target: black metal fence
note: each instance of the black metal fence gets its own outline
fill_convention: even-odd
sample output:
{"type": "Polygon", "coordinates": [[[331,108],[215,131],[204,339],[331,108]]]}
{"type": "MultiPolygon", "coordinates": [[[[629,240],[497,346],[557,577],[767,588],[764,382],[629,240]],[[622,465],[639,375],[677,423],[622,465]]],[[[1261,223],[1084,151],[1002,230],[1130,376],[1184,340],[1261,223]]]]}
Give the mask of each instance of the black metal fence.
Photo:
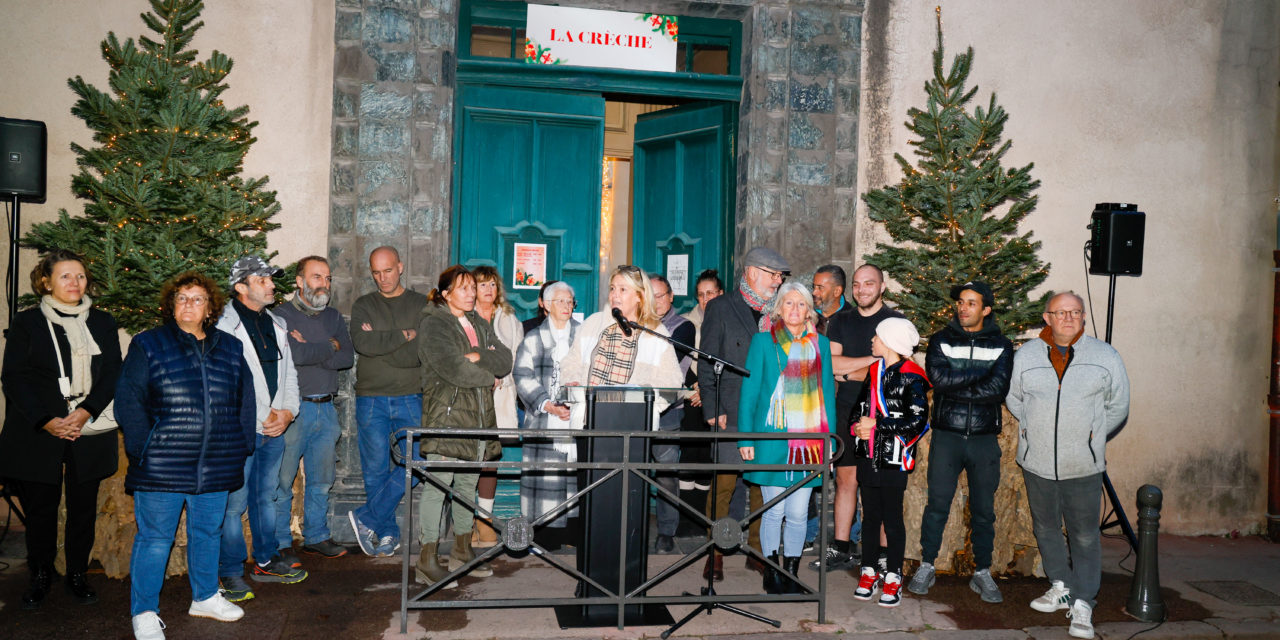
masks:
{"type": "MultiPolygon", "coordinates": [[[[829,439],[831,446],[823,448],[823,461],[814,464],[688,463],[667,464],[645,461],[548,463],[516,461],[470,462],[450,459],[427,461],[418,454],[421,439],[435,437],[491,439],[497,435],[493,429],[403,429],[395,435],[415,455],[393,450],[393,457],[405,467],[405,496],[409,498],[405,525],[415,529],[402,546],[401,633],[407,630],[408,610],[553,607],[564,605],[613,605],[618,609],[617,629],[624,628],[624,613],[629,605],[698,605],[706,603],[818,603],[818,621],[825,624],[826,566],[821,564],[816,587],[788,573],[770,559],[746,545],[748,525],[814,478],[821,478],[818,490],[820,514],[828,512],[829,461],[840,455],[840,441],[829,434],[653,431],[531,430],[503,433],[504,437],[518,434],[523,441],[547,441],[553,438],[606,438],[622,440],[622,451],[631,451],[632,440],[689,441],[710,441],[713,449],[718,440],[829,439]],[[631,550],[626,547],[627,509],[620,509],[622,535],[618,551],[618,585],[602,585],[534,542],[534,531],[575,506],[580,499],[613,478],[620,478],[623,495],[628,495],[632,481],[644,483],[711,532],[707,540],[633,589],[625,588],[625,564],[631,550]],[[452,508],[465,508],[492,522],[499,535],[499,545],[476,551],[475,558],[432,585],[420,589],[413,581],[415,564],[409,541],[417,537],[412,490],[415,479],[431,483],[445,493],[445,503],[452,508]],[[527,520],[524,515],[502,521],[454,491],[434,474],[434,470],[475,473],[490,468],[549,471],[603,470],[607,472],[534,520],[527,520]],[[509,551],[527,551],[573,578],[589,585],[605,595],[590,597],[551,597],[456,599],[431,597],[461,576],[509,551]],[[705,513],[659,485],[650,474],[654,472],[694,472],[795,471],[797,478],[782,493],[739,520],[724,516],[713,522],[705,513]],[[755,557],[801,588],[803,593],[769,594],[651,595],[647,593],[712,550],[739,551],[755,557]]],[[[818,558],[826,557],[827,518],[820,518],[818,558]]]]}

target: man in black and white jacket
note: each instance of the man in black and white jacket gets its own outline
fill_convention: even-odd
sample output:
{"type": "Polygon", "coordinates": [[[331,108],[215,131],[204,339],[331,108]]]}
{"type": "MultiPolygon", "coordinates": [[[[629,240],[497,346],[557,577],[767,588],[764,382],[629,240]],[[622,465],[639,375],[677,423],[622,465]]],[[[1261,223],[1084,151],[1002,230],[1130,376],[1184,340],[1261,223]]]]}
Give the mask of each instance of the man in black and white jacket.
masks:
{"type": "Polygon", "coordinates": [[[961,470],[967,474],[973,551],[976,570],[969,585],[985,602],[1000,603],[1003,596],[989,572],[994,541],[994,499],[1001,473],[998,437],[1002,427],[1001,405],[1009,389],[1014,351],[1011,341],[1003,335],[992,314],[994,302],[990,286],[980,281],[971,281],[951,288],[950,297],[956,301],[954,318],[943,329],[930,338],[926,358],[926,371],[934,387],[931,445],[927,472],[928,490],[921,526],[922,563],[907,588],[915,594],[926,594],[935,581],[934,566],[961,470]]]}

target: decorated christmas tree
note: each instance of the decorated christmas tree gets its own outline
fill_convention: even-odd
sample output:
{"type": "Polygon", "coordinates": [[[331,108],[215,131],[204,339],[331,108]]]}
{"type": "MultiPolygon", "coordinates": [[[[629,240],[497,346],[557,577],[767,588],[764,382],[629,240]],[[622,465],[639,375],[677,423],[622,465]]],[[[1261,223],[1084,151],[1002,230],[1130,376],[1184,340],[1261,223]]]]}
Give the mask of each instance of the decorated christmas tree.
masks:
{"type": "Polygon", "coordinates": [[[909,109],[907,126],[914,136],[916,164],[895,153],[905,177],[897,184],[868,192],[863,196],[871,220],[883,224],[894,244],[877,243],[877,252],[865,258],[884,269],[902,288],[886,294],[926,337],[942,328],[953,315],[953,302],[949,297],[950,286],[970,280],[982,280],[991,285],[995,295],[994,311],[1005,334],[1013,338],[1039,323],[1048,292],[1033,300],[1029,293],[1045,281],[1049,266],[1038,258],[1039,241],[1033,241],[1031,232],[1019,233],[1019,225],[1036,206],[1039,181],[1031,178],[1032,163],[1020,168],[1004,168],[1001,163],[1012,142],[1000,140],[1008,115],[992,93],[987,107],[967,108],[978,88],[966,88],[974,55],[972,48],[954,58],[949,70],[945,70],[941,21],[939,13],[936,48],[933,53],[933,77],[925,85],[926,107],[909,109]]]}
{"type": "Polygon", "coordinates": [[[242,177],[243,160],[254,139],[250,133],[258,123],[247,121],[248,106],[228,108],[221,99],[233,61],[216,50],[203,62],[189,45],[203,23],[198,20],[204,4],[195,0],[149,0],[153,11],[140,16],[155,38],[144,36],[119,42],[113,32],[100,45],[109,68],[109,91],[102,91],[77,76],[68,83],[79,98],[71,111],[93,130],[94,148],[72,144],[80,171],[72,178],[72,191],[85,202],[83,215],[71,216],[64,208],[55,221],[37,224],[24,239],[24,245],[43,251],[61,247],[83,254],[89,275],[97,282],[95,306],[112,314],[120,325],[132,334],[160,323],[159,292],[163,282],[177,273],[195,269],[224,282],[236,258],[251,252],[266,255],[266,231],[279,227],[269,219],[280,210],[273,191],[264,190],[268,179],[242,177]]]}

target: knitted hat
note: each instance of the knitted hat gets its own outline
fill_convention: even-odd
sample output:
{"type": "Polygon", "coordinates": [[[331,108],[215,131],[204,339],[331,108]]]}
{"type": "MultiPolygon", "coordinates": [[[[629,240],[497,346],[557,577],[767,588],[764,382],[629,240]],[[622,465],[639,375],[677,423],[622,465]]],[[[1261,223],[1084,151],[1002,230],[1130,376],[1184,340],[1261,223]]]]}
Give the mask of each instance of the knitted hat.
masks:
{"type": "Polygon", "coordinates": [[[885,319],[876,326],[876,334],[886,346],[895,352],[905,357],[909,357],[920,340],[919,333],[909,320],[895,317],[885,319]]]}

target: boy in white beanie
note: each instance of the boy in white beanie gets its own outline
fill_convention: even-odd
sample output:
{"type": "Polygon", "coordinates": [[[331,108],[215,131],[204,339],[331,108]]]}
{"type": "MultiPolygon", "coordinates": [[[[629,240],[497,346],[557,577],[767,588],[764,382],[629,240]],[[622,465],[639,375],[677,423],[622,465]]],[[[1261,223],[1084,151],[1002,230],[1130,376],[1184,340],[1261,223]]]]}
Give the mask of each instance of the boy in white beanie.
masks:
{"type": "Polygon", "coordinates": [[[864,536],[861,576],[853,597],[860,600],[871,600],[878,585],[882,585],[878,605],[895,608],[901,601],[902,567],[906,534],[903,519],[903,500],[909,472],[913,469],[915,445],[928,428],[928,403],[926,394],[930,386],[926,372],[909,357],[921,338],[914,326],[905,318],[888,318],[878,324],[872,343],[872,354],[881,359],[872,365],[856,406],[859,418],[850,427],[857,440],[855,451],[858,482],[862,492],[864,531],[876,531],[883,525],[887,541],[887,564],[885,573],[880,576],[876,562],[880,552],[877,536],[864,536]]]}

